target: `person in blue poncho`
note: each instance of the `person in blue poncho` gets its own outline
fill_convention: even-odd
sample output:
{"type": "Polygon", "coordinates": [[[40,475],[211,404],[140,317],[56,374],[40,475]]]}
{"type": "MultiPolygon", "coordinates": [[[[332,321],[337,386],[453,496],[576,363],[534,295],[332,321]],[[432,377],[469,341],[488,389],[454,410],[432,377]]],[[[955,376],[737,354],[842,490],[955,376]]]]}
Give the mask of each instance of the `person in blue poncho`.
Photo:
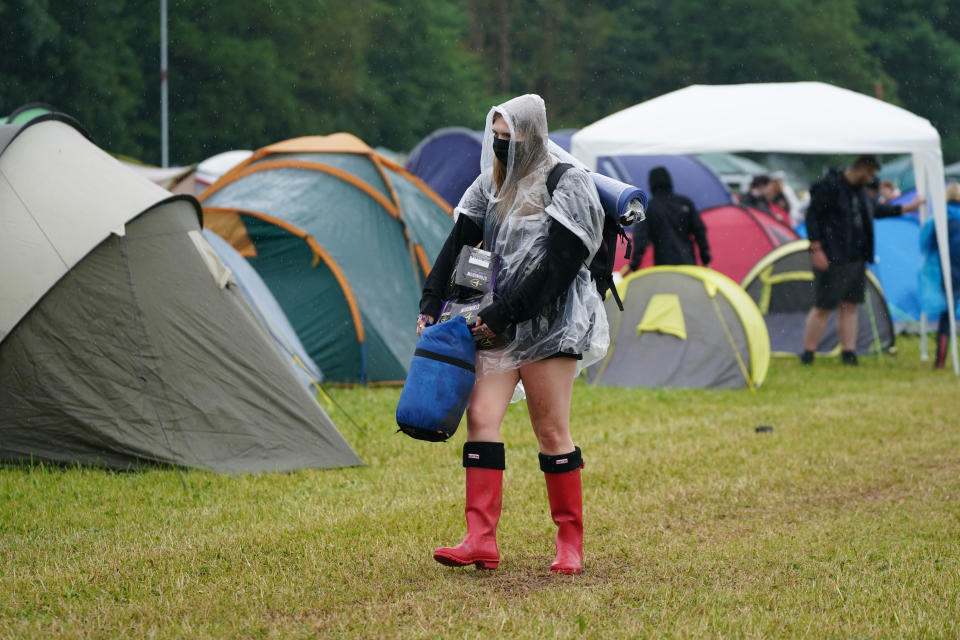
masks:
{"type": "MultiPolygon", "coordinates": [[[[931,217],[923,226],[920,233],[920,246],[924,261],[921,269],[919,287],[921,310],[928,314],[939,314],[938,330],[936,339],[937,349],[933,368],[943,368],[946,359],[950,334],[949,327],[949,316],[947,308],[939,250],[934,225],[934,221],[931,217]]],[[[960,183],[953,182],[948,185],[946,190],[949,246],[951,271],[950,275],[953,289],[955,316],[960,315],[960,183]]]]}

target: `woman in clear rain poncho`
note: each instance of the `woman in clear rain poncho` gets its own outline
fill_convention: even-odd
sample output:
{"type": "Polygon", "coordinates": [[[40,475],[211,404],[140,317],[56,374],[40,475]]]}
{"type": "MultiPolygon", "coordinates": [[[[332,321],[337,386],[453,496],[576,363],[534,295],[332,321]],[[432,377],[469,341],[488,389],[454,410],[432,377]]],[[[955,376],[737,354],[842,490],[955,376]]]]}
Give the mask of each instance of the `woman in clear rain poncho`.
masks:
{"type": "Polygon", "coordinates": [[[573,167],[564,173],[550,197],[545,181],[559,160],[548,152],[547,124],[544,102],[538,95],[522,95],[491,109],[487,116],[481,158],[481,174],[465,193],[455,211],[456,222],[424,285],[417,333],[437,318],[460,248],[477,245],[500,256],[501,265],[494,288],[494,302],[480,311],[473,332],[476,339],[504,335],[511,340],[501,348],[477,352],[477,379],[467,410],[467,440],[463,448],[463,464],[466,469],[466,506],[467,536],[459,546],[438,548],[433,557],[444,565],[495,569],[500,558],[495,536],[501,508],[504,447],[500,437],[501,424],[518,382],[523,382],[532,426],[538,441],[540,468],[544,471],[552,517],[558,528],[555,559],[550,570],[563,573],[579,573],[582,566],[582,526],[581,452],[571,439],[569,418],[573,381],[580,368],[602,358],[610,341],[603,306],[587,267],[600,245],[604,216],[594,184],[585,171],[573,167]]]}

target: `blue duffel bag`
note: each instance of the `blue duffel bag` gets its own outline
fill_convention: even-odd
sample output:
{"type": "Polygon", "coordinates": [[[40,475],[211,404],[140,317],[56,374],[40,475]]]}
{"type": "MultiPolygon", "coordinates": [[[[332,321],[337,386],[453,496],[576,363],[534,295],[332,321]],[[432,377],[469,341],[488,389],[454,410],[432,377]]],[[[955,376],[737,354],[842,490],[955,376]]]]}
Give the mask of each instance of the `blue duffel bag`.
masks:
{"type": "Polygon", "coordinates": [[[414,438],[431,441],[445,441],[455,433],[465,410],[475,381],[475,343],[464,318],[457,316],[448,321],[425,328],[421,333],[396,411],[396,419],[400,430],[414,438]]]}

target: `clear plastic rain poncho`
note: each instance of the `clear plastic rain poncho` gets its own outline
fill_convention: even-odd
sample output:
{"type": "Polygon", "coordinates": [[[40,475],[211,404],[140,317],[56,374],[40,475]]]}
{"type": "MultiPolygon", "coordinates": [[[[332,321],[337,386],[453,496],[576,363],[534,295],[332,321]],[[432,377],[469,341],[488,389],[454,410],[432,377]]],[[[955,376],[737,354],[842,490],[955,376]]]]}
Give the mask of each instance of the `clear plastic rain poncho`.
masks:
{"type": "Polygon", "coordinates": [[[604,357],[609,343],[609,332],[603,305],[587,267],[601,243],[604,214],[593,182],[582,169],[572,168],[565,172],[555,190],[551,201],[546,185],[548,174],[560,160],[548,152],[548,133],[544,101],[537,95],[529,94],[514,98],[491,109],[487,116],[481,156],[481,174],[465,193],[455,211],[455,216],[466,215],[484,229],[483,248],[500,256],[501,264],[494,291],[497,296],[505,296],[537,267],[545,255],[548,229],[551,220],[555,220],[576,235],[588,250],[589,256],[566,292],[539,312],[534,318],[520,322],[508,330],[513,340],[502,348],[476,352],[483,371],[514,369],[560,352],[583,354],[582,368],[604,357]],[[506,167],[495,161],[493,123],[499,115],[507,125],[511,133],[506,167]],[[503,179],[499,190],[495,172],[503,179]]]}

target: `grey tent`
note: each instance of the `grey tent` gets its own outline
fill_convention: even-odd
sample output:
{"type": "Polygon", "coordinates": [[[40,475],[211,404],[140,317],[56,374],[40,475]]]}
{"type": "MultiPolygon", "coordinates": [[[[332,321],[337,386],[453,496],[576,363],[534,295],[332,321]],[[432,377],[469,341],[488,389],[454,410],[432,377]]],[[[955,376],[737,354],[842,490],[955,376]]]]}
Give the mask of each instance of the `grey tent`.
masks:
{"type": "MultiPolygon", "coordinates": [[[[761,258],[744,278],[742,286],[759,307],[768,328],[773,354],[779,356],[793,356],[803,350],[803,335],[806,318],[814,303],[813,274],[809,252],[809,240],[801,239],[780,246],[761,258]]],[[[866,287],[864,304],[858,306],[858,324],[857,351],[862,354],[888,352],[894,347],[895,336],[891,315],[880,283],[870,270],[866,269],[866,287]]],[[[836,327],[836,314],[832,314],[817,351],[822,354],[839,355],[841,350],[836,327]]]]}
{"type": "Polygon", "coordinates": [[[754,303],[738,285],[722,274],[706,268],[694,266],[659,266],[640,270],[623,279],[616,287],[625,308],[620,312],[609,295],[605,304],[610,331],[611,344],[605,359],[586,370],[588,378],[595,384],[626,387],[755,388],[763,382],[769,365],[769,341],[763,319],[754,303]]]}
{"type": "Polygon", "coordinates": [[[41,460],[122,468],[167,463],[231,473],[362,464],[294,372],[202,236],[199,204],[190,196],[175,196],[133,173],[91,143],[77,122],[53,113],[22,125],[0,126],[0,319],[0,461],[41,460]]]}

